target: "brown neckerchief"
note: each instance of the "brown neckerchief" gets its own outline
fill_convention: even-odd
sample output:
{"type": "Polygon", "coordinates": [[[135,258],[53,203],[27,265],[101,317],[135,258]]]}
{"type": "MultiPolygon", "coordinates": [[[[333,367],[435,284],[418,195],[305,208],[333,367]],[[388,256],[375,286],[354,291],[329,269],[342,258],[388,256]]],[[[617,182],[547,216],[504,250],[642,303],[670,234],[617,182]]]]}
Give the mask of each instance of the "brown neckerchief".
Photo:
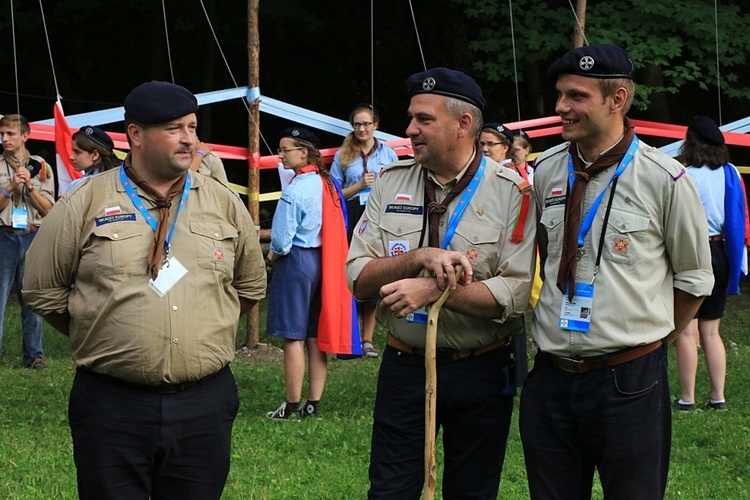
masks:
{"type": "Polygon", "coordinates": [[[435,183],[428,178],[428,170],[423,167],[425,188],[425,199],[428,203],[427,205],[429,233],[428,243],[430,247],[440,247],[439,224],[441,216],[445,213],[450,202],[466,188],[476,173],[481,162],[482,154],[476,149],[476,154],[474,158],[461,179],[457,181],[452,189],[440,204],[436,201],[435,190],[435,183]]]}
{"type": "Polygon", "coordinates": [[[140,177],[136,171],[132,168],[131,157],[129,154],[125,160],[125,172],[128,177],[150,197],[154,199],[152,202],[159,210],[159,215],[156,229],[154,233],[154,238],[148,254],[148,271],[152,279],[156,279],[163,261],[165,252],[165,244],[168,228],[168,222],[172,199],[183,192],[186,179],[186,174],[182,175],[170,186],[166,197],[162,197],[147,181],[140,177]]]}
{"type": "Polygon", "coordinates": [[[374,139],[374,143],[372,147],[368,153],[360,152],[360,156],[362,157],[363,163],[363,175],[367,173],[368,172],[367,163],[369,157],[373,154],[376,149],[378,145],[377,139],[374,139]]]}
{"type": "Polygon", "coordinates": [[[599,157],[586,169],[578,154],[576,143],[570,143],[569,152],[575,173],[575,179],[572,186],[569,190],[566,206],[562,252],[556,283],[561,292],[565,294],[566,284],[568,285],[568,296],[571,301],[575,293],[575,284],[578,253],[578,235],[580,227],[582,214],[582,204],[587,183],[604,170],[620,162],[626,153],[634,137],[634,126],[626,116],[624,120],[625,132],[623,138],[611,149],[599,157]]]}

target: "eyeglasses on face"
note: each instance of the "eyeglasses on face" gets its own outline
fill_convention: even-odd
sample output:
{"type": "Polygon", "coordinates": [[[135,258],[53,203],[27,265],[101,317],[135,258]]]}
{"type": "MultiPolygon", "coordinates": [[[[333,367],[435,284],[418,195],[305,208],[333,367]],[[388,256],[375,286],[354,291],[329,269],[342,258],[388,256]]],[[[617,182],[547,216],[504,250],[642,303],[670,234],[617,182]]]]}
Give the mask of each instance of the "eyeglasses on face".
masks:
{"type": "Polygon", "coordinates": [[[493,142],[489,141],[485,142],[486,141],[480,141],[479,143],[480,147],[486,147],[484,146],[490,147],[492,147],[503,144],[505,143],[499,142],[493,142]]]}
{"type": "Polygon", "coordinates": [[[304,149],[301,147],[297,147],[289,148],[283,147],[285,148],[278,148],[277,151],[278,154],[282,154],[286,155],[288,152],[298,150],[304,149]]]}
{"type": "Polygon", "coordinates": [[[356,122],[352,124],[354,130],[361,129],[359,128],[369,129],[373,124],[373,122],[356,122]]]}

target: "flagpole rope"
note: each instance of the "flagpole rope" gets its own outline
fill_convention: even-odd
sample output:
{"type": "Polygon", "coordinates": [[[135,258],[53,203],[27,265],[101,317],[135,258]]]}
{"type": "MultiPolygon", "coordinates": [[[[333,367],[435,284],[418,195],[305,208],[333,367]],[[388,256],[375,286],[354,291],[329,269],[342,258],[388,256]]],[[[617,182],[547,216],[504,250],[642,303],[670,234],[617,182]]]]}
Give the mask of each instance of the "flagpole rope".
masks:
{"type": "Polygon", "coordinates": [[[167,18],[166,11],[165,2],[166,1],[162,0],[162,7],[164,23],[165,35],[167,51],[169,65],[171,78],[171,83],[175,84],[173,65],[169,36],[167,18]]]}
{"type": "Polygon", "coordinates": [[[716,59],[717,83],[718,112],[719,125],[722,125],[722,109],[721,90],[720,67],[719,38],[718,11],[717,0],[714,0],[715,28],[716,59]]]}
{"type": "Polygon", "coordinates": [[[512,49],[513,59],[514,77],[516,97],[517,111],[517,120],[521,122],[520,96],[519,89],[519,83],[517,67],[517,58],[515,41],[514,24],[512,5],[512,0],[509,0],[509,7],[510,23],[511,35],[512,49]]]}
{"type": "MultiPolygon", "coordinates": [[[[210,30],[212,34],[220,54],[231,79],[234,86],[240,94],[239,87],[226,58],[211,21],[204,4],[204,0],[200,0],[200,4],[202,8],[210,30]]],[[[256,126],[260,137],[270,154],[274,154],[274,150],[269,145],[261,131],[259,125],[253,116],[246,101],[245,96],[242,96],[241,100],[250,118],[256,126]]]]}
{"type": "Polygon", "coordinates": [[[39,0],[40,11],[44,30],[51,67],[53,78],[55,90],[56,97],[59,102],[62,99],[60,95],[56,73],[52,54],[50,40],[43,8],[42,1],[43,0],[39,0]]]}
{"type": "Polygon", "coordinates": [[[412,3],[412,0],[409,0],[409,5],[413,21],[418,46],[423,66],[426,72],[427,68],[421,43],[418,29],[416,20],[412,3]]]}
{"type": "Polygon", "coordinates": [[[14,70],[16,93],[17,114],[21,115],[20,106],[20,94],[18,72],[17,50],[16,45],[15,17],[14,14],[14,4],[13,0],[10,1],[12,33],[13,35],[12,40],[13,48],[14,70]]]}
{"type": "Polygon", "coordinates": [[[584,29],[577,15],[576,10],[572,3],[572,0],[568,0],[576,23],[581,31],[583,35],[584,42],[588,47],[589,43],[586,37],[584,29]]]}
{"type": "Polygon", "coordinates": [[[371,65],[371,83],[370,81],[371,88],[371,92],[370,105],[374,108],[374,0],[370,0],[370,11],[371,33],[370,47],[371,65]]]}

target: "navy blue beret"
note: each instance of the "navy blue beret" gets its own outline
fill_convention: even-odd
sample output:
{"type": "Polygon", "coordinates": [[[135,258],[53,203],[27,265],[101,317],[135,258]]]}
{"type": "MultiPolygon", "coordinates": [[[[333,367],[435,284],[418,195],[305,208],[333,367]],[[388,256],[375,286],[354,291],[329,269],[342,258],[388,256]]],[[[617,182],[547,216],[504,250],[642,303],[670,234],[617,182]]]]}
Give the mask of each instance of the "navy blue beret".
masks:
{"type": "Polygon", "coordinates": [[[688,126],[688,130],[693,132],[704,141],[714,145],[722,145],[726,143],[723,135],[716,123],[711,118],[704,116],[695,116],[690,122],[688,126]]]}
{"type": "Polygon", "coordinates": [[[635,66],[625,50],[618,46],[610,44],[598,44],[572,49],[550,65],[547,75],[549,82],[556,83],[560,74],[570,74],[602,79],[615,78],[623,78],[632,79],[635,71],[635,66]]]}
{"type": "Polygon", "coordinates": [[[278,139],[280,140],[283,138],[291,138],[295,140],[306,142],[313,145],[317,148],[321,148],[321,143],[317,136],[316,136],[311,132],[303,128],[299,127],[293,127],[282,130],[278,135],[278,139]]]}
{"type": "Polygon", "coordinates": [[[153,124],[167,122],[197,112],[199,108],[196,97],[184,87],[163,81],[153,81],[143,84],[132,90],[124,100],[125,119],[144,124],[153,124]]]}
{"type": "Polygon", "coordinates": [[[101,129],[97,127],[89,125],[87,125],[80,128],[79,131],[80,133],[90,139],[94,142],[103,147],[110,149],[110,150],[114,148],[114,145],[113,141],[109,135],[101,129]]]}
{"type": "Polygon", "coordinates": [[[416,94],[429,93],[441,95],[458,99],[469,103],[483,110],[486,102],[481,90],[477,83],[470,77],[459,71],[446,68],[435,68],[415,74],[409,77],[407,81],[407,91],[410,98],[416,94]]]}
{"type": "Polygon", "coordinates": [[[499,123],[493,122],[489,123],[485,123],[482,128],[483,131],[488,129],[493,131],[502,135],[512,144],[514,139],[512,131],[505,126],[499,123]]]}

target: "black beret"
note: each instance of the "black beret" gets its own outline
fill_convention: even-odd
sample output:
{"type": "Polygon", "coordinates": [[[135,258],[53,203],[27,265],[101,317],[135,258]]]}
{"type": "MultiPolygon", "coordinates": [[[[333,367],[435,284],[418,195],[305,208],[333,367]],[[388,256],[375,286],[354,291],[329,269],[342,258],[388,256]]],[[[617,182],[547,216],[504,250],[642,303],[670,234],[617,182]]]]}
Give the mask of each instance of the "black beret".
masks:
{"type": "Polygon", "coordinates": [[[79,132],[101,146],[110,149],[110,150],[114,148],[114,143],[110,136],[100,128],[93,126],[87,125],[80,128],[79,132]]]}
{"type": "Polygon", "coordinates": [[[688,130],[693,132],[704,141],[714,145],[721,145],[725,144],[725,138],[715,122],[711,118],[704,116],[695,116],[690,122],[688,126],[688,130]]]}
{"type": "Polygon", "coordinates": [[[316,136],[311,132],[303,128],[299,127],[293,127],[282,130],[278,135],[278,139],[280,140],[283,138],[291,138],[295,140],[309,143],[317,148],[321,148],[321,143],[317,136],[316,136]]]}
{"type": "Polygon", "coordinates": [[[417,94],[428,93],[437,94],[458,99],[469,103],[483,110],[485,105],[485,99],[479,86],[472,78],[459,71],[446,68],[435,68],[415,74],[409,77],[407,81],[407,91],[410,98],[417,94]]]}
{"type": "Polygon", "coordinates": [[[197,112],[199,108],[196,97],[184,87],[163,81],[153,81],[143,84],[132,90],[124,100],[125,119],[144,124],[153,124],[167,122],[197,112]]]}
{"type": "Polygon", "coordinates": [[[602,79],[613,78],[623,78],[632,79],[635,71],[635,65],[623,48],[610,44],[598,44],[572,49],[550,65],[547,75],[548,80],[554,84],[560,74],[570,74],[602,79]]]}
{"type": "Polygon", "coordinates": [[[514,139],[513,134],[507,127],[499,123],[493,122],[489,123],[485,123],[482,128],[483,131],[487,129],[491,130],[502,135],[512,144],[514,139]]]}

